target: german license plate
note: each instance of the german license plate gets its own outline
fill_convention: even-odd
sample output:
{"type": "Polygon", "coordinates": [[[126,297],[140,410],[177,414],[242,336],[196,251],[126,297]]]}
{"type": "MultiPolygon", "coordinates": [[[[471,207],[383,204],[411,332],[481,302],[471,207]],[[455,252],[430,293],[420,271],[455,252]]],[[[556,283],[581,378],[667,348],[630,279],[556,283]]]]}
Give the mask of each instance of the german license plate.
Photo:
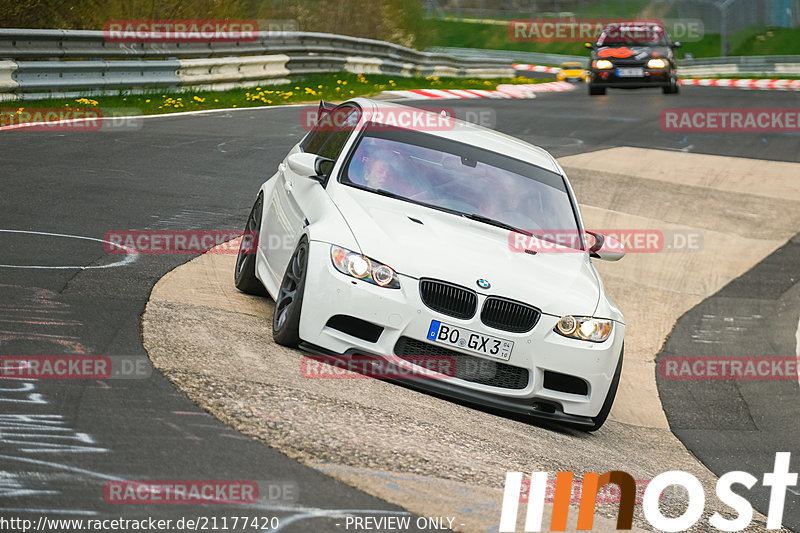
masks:
{"type": "Polygon", "coordinates": [[[617,71],[617,77],[644,77],[644,68],[618,68],[617,71]]]}
{"type": "Polygon", "coordinates": [[[514,343],[511,341],[482,334],[461,327],[443,323],[439,321],[433,320],[429,328],[427,339],[439,343],[460,348],[467,351],[504,360],[509,360],[514,343]]]}

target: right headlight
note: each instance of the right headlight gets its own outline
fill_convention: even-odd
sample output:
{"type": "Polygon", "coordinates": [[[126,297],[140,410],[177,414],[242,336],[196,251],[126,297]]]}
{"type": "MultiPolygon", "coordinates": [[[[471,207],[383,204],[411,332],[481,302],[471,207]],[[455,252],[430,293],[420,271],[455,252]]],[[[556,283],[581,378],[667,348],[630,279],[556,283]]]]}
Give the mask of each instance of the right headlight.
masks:
{"type": "Polygon", "coordinates": [[[358,253],[332,244],[331,251],[331,257],[333,264],[337,270],[344,274],[354,277],[382,287],[393,288],[400,288],[399,280],[394,270],[390,267],[358,253]]]}
{"type": "Polygon", "coordinates": [[[588,317],[574,317],[570,315],[561,317],[554,328],[554,331],[565,337],[598,343],[603,342],[610,336],[613,322],[611,320],[588,317]]]}
{"type": "Polygon", "coordinates": [[[610,69],[613,67],[613,63],[609,60],[601,59],[602,60],[597,60],[593,62],[593,66],[598,69],[604,70],[605,69],[610,69]]]}

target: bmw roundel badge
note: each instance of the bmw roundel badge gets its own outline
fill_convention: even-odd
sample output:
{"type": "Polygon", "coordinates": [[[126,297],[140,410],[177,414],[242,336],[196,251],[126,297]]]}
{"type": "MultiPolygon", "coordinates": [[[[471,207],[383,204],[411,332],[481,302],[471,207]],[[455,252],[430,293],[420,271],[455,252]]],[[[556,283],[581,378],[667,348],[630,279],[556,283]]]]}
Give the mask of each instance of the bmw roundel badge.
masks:
{"type": "Polygon", "coordinates": [[[487,289],[491,287],[490,283],[487,280],[483,279],[478,279],[477,281],[477,285],[483,289],[487,289]]]}

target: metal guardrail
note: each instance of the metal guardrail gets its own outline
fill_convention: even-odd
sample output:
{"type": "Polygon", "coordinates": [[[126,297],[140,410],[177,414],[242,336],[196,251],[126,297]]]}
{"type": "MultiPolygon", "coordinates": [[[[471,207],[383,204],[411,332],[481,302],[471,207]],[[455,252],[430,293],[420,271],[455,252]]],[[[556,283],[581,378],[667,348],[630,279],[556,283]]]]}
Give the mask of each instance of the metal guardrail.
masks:
{"type": "Polygon", "coordinates": [[[448,47],[433,47],[425,50],[434,53],[441,54],[464,59],[476,59],[482,57],[490,59],[510,61],[516,63],[522,63],[557,66],[564,62],[573,61],[578,61],[584,63],[588,61],[588,53],[580,56],[533,52],[498,50],[477,49],[448,47]]]}
{"type": "MultiPolygon", "coordinates": [[[[688,59],[679,60],[680,74],[694,76],[733,75],[739,74],[762,75],[800,75],[800,55],[780,55],[778,56],[743,56],[688,59]]],[[[481,57],[529,64],[546,65],[559,65],[564,62],[571,61],[577,61],[586,64],[589,59],[588,55],[580,56],[516,51],[457,48],[428,48],[429,51],[461,58],[470,59],[481,57]]]]}
{"type": "Polygon", "coordinates": [[[765,65],[782,63],[785,64],[800,64],[800,55],[775,55],[773,56],[735,56],[707,58],[687,59],[682,60],[680,64],[689,65],[728,65],[732,64],[741,65],[765,65]]]}
{"type": "Polygon", "coordinates": [[[467,58],[438,53],[422,52],[391,43],[332,34],[305,32],[260,32],[254,40],[245,42],[129,43],[109,42],[102,31],[0,29],[0,100],[41,98],[79,94],[73,91],[101,94],[127,89],[135,92],[160,87],[193,87],[224,90],[235,87],[284,82],[300,76],[336,72],[386,74],[394,76],[513,77],[514,73],[509,59],[474,56],[467,58]]]}

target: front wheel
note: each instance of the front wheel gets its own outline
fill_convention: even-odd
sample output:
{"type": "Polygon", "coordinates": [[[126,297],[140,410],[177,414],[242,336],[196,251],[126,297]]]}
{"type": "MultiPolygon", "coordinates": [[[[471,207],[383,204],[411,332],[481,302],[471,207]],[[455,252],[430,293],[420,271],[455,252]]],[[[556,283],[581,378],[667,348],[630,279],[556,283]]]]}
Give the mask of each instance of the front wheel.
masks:
{"type": "Polygon", "coordinates": [[[588,94],[593,96],[596,95],[605,95],[606,93],[606,88],[604,87],[598,87],[591,83],[589,83],[588,86],[588,94]]]}
{"type": "Polygon", "coordinates": [[[263,193],[259,194],[247,220],[244,233],[242,237],[235,267],[234,278],[236,288],[244,293],[261,296],[266,296],[267,292],[262,284],[257,278],[255,274],[256,255],[263,208],[263,193]]]}
{"type": "Polygon", "coordinates": [[[280,286],[276,300],[273,318],[273,337],[276,343],[288,347],[297,347],[301,341],[299,334],[300,315],[301,311],[307,272],[309,248],[308,240],[303,237],[292,255],[280,286]]]}
{"type": "Polygon", "coordinates": [[[668,87],[663,87],[662,89],[664,94],[678,94],[680,89],[679,88],[679,84],[677,79],[676,78],[672,78],[668,87]]]}
{"type": "Polygon", "coordinates": [[[623,345],[615,371],[614,375],[605,400],[598,415],[592,418],[593,426],[587,429],[587,431],[592,432],[599,430],[604,424],[611,410],[618,388],[620,380],[624,350],[624,345],[623,345]]]}

